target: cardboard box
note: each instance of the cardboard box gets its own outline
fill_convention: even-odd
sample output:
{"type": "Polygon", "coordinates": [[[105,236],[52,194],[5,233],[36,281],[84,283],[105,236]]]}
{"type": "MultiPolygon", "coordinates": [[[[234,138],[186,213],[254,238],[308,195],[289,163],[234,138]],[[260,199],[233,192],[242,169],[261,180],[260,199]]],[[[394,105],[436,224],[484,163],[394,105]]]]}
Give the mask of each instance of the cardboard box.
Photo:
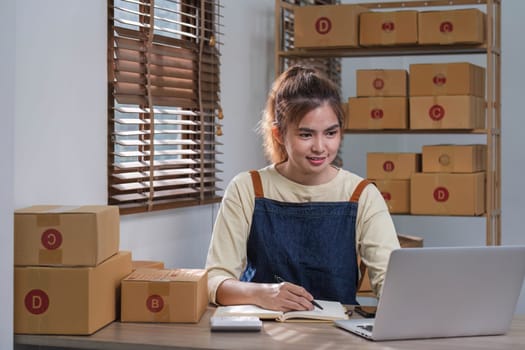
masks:
{"type": "Polygon", "coordinates": [[[134,271],[138,269],[146,268],[159,269],[164,269],[164,262],[160,261],[139,260],[133,260],[132,263],[132,270],[134,271]]]}
{"type": "Polygon", "coordinates": [[[409,69],[410,73],[409,83],[410,89],[410,96],[456,95],[469,95],[485,97],[485,68],[470,63],[462,62],[456,63],[430,64],[411,64],[409,69]]]}
{"type": "Polygon", "coordinates": [[[207,272],[203,269],[167,269],[163,270],[153,269],[138,269],[122,281],[122,291],[121,322],[167,322],[198,323],[208,305],[207,286],[207,272]]]}
{"type": "Polygon", "coordinates": [[[346,129],[408,129],[407,98],[403,97],[351,97],[348,101],[348,116],[346,129]]]}
{"type": "Polygon", "coordinates": [[[487,146],[483,144],[473,144],[469,145],[426,145],[422,147],[423,172],[461,173],[469,173],[483,171],[486,169],[487,146]]]}
{"type": "Polygon", "coordinates": [[[482,215],[485,211],[485,172],[478,172],[476,173],[460,174],[438,173],[414,173],[411,179],[411,214],[439,215],[482,215]]]}
{"type": "Polygon", "coordinates": [[[469,9],[436,11],[423,11],[418,14],[418,43],[424,45],[429,44],[483,44],[485,41],[485,14],[478,9],[473,8],[469,9]]]}
{"type": "Polygon", "coordinates": [[[294,6],[294,44],[295,48],[331,48],[358,47],[359,14],[368,10],[360,6],[348,4],[340,4],[338,5],[321,5],[299,6],[294,6]]]}
{"type": "Polygon", "coordinates": [[[404,248],[418,248],[423,247],[423,245],[424,239],[420,237],[410,235],[402,234],[398,234],[398,239],[401,247],[404,248]]]}
{"type": "Polygon", "coordinates": [[[391,214],[406,214],[410,213],[410,180],[372,180],[377,187],[381,193],[386,203],[391,214]]]}
{"type": "Polygon", "coordinates": [[[377,97],[381,96],[400,97],[406,97],[408,89],[408,75],[406,70],[371,69],[373,70],[356,70],[356,88],[358,97],[377,97]]]}
{"type": "Polygon", "coordinates": [[[39,205],[16,210],[14,214],[14,265],[19,266],[95,266],[119,251],[120,228],[119,210],[117,206],[106,206],[102,205],[82,206],[39,205]]]}
{"type": "Polygon", "coordinates": [[[360,14],[359,44],[362,46],[381,46],[404,45],[413,45],[418,43],[418,11],[406,10],[404,11],[366,12],[360,14]]]}
{"type": "MultiPolygon", "coordinates": [[[[411,236],[410,235],[398,234],[398,238],[401,248],[414,248],[423,247],[423,239],[419,237],[411,236]]],[[[363,278],[362,283],[357,294],[364,296],[374,296],[368,275],[368,269],[365,269],[363,278]]],[[[358,265],[360,262],[360,257],[358,257],[358,265]]]]}
{"type": "Polygon", "coordinates": [[[70,334],[85,335],[93,333],[116,319],[118,312],[121,280],[131,272],[131,253],[122,251],[95,267],[15,267],[14,276],[14,332],[30,334],[70,334]]]}
{"type": "Polygon", "coordinates": [[[485,128],[485,102],[482,98],[471,96],[425,96],[421,97],[410,97],[410,129],[481,129],[485,128]]]}
{"type": "Polygon", "coordinates": [[[367,155],[367,178],[375,180],[380,179],[387,179],[391,180],[398,179],[409,179],[413,173],[421,171],[421,154],[404,152],[400,153],[390,152],[369,152],[367,155]]]}

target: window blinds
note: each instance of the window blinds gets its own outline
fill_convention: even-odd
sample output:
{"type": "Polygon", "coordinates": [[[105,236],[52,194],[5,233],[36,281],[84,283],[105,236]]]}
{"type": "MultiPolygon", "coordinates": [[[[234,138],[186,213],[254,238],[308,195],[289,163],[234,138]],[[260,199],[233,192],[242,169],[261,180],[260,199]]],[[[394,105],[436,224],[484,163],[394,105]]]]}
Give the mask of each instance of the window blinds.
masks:
{"type": "Polygon", "coordinates": [[[119,206],[122,214],[212,203],[220,201],[216,184],[218,180],[218,137],[222,135],[219,79],[220,73],[220,3],[214,0],[109,0],[108,21],[108,203],[119,206]]]}

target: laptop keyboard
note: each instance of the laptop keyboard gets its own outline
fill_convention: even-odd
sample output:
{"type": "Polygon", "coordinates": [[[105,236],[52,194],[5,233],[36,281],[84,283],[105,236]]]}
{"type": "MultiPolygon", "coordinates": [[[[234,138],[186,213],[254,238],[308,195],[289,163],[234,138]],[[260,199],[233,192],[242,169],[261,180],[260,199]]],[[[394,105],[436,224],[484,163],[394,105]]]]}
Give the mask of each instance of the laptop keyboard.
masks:
{"type": "Polygon", "coordinates": [[[358,325],[357,327],[361,328],[367,331],[372,332],[373,328],[373,325],[358,325]]]}

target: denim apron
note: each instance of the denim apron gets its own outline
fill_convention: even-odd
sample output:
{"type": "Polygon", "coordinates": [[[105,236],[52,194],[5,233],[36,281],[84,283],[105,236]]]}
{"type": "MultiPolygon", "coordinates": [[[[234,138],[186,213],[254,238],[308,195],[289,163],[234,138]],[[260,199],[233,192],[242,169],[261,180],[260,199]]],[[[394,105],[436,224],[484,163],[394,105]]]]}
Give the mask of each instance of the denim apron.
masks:
{"type": "Polygon", "coordinates": [[[287,203],[265,198],[259,173],[255,171],[250,171],[255,192],[255,204],[251,227],[247,245],[247,266],[239,280],[264,283],[276,283],[275,275],[279,276],[286,281],[302,286],[312,294],[315,299],[339,301],[344,304],[356,304],[356,294],[358,279],[358,271],[355,242],[356,220],[359,196],[364,188],[369,182],[365,179],[359,184],[348,202],[325,202],[287,203]]]}

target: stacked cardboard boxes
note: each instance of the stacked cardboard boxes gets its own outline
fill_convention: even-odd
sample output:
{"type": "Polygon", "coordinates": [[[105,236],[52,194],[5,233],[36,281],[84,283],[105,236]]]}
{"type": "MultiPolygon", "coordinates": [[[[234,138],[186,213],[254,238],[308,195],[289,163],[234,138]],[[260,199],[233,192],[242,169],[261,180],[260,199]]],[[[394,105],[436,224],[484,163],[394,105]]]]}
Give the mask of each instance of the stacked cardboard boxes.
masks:
{"type": "Polygon", "coordinates": [[[431,145],[423,146],[422,152],[423,172],[411,175],[411,214],[442,215],[482,215],[485,211],[485,179],[486,159],[486,145],[476,144],[472,145],[431,145]]]}
{"type": "Polygon", "coordinates": [[[369,11],[366,7],[353,4],[336,4],[334,5],[311,5],[294,7],[294,47],[301,49],[338,48],[349,48],[383,46],[465,45],[480,45],[486,42],[485,13],[476,8],[465,8],[457,10],[422,11],[410,10],[388,11],[369,11]]]}
{"type": "Polygon", "coordinates": [[[413,173],[421,171],[421,154],[415,153],[367,153],[367,178],[373,181],[382,194],[391,214],[404,214],[410,212],[410,179],[413,173]]]}
{"type": "Polygon", "coordinates": [[[409,82],[410,94],[410,129],[481,129],[485,127],[485,69],[470,63],[459,62],[457,63],[427,64],[412,64],[409,69],[410,75],[409,82]]]}
{"type": "Polygon", "coordinates": [[[407,84],[408,79],[406,70],[394,70],[375,69],[371,70],[356,70],[356,83],[357,97],[350,97],[348,100],[348,113],[346,123],[346,129],[404,129],[408,128],[407,84]]]}
{"type": "Polygon", "coordinates": [[[53,206],[35,206],[14,211],[14,261],[15,265],[14,280],[14,332],[34,334],[91,334],[115,320],[119,313],[119,297],[121,280],[131,272],[131,252],[119,251],[119,212],[117,207],[109,206],[85,206],[75,207],[53,206]]]}
{"type": "Polygon", "coordinates": [[[485,43],[485,14],[477,8],[467,8],[458,10],[424,11],[405,10],[399,11],[374,11],[362,12],[359,17],[359,45],[364,47],[377,46],[452,45],[458,44],[477,45],[485,43]]]}

